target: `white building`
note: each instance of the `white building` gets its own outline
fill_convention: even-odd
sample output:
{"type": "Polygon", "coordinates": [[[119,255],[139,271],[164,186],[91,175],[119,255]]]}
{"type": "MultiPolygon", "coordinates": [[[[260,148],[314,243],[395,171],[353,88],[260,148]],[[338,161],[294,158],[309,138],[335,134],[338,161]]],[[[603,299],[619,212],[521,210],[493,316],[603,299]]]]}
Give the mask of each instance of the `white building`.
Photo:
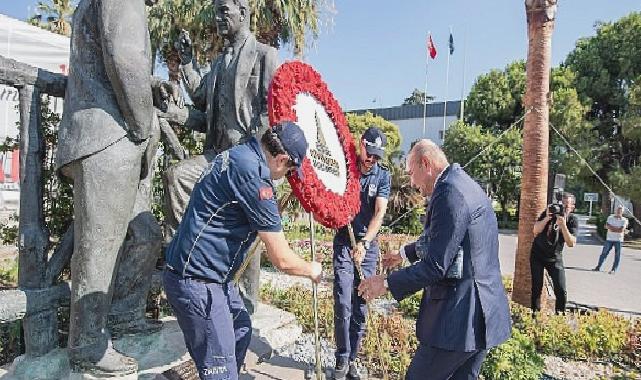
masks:
{"type": "Polygon", "coordinates": [[[447,101],[447,111],[445,117],[445,123],[443,123],[445,102],[439,102],[428,104],[426,108],[425,129],[424,126],[424,109],[423,105],[405,105],[387,108],[351,110],[349,113],[362,114],[369,112],[382,117],[398,126],[402,138],[401,149],[407,154],[413,142],[422,138],[427,138],[433,141],[440,146],[443,144],[443,138],[444,128],[447,129],[449,125],[459,119],[461,108],[461,101],[447,101]]]}
{"type": "MultiPolygon", "coordinates": [[[[16,19],[0,14],[0,53],[3,57],[8,58],[56,73],[66,73],[69,59],[70,41],[68,37],[58,35],[16,19]]],[[[15,138],[18,132],[17,123],[19,119],[19,114],[16,108],[18,104],[18,91],[12,87],[0,85],[0,141],[4,142],[7,137],[15,138]]],[[[0,156],[0,182],[17,182],[18,176],[17,151],[0,156]]],[[[52,102],[55,111],[61,112],[62,106],[62,99],[57,99],[52,102]]]]}

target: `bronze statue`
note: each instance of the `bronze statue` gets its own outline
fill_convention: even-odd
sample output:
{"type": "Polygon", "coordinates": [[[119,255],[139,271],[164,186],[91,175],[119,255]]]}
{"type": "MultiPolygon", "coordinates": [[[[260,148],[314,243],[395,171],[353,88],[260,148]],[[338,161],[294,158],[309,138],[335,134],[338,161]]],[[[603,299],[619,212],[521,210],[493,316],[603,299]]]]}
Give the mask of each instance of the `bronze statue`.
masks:
{"type": "MultiPolygon", "coordinates": [[[[183,31],[176,44],[181,60],[181,68],[185,86],[195,108],[206,113],[205,124],[195,128],[206,133],[205,150],[203,155],[181,161],[168,169],[165,179],[165,196],[166,236],[169,240],[173,235],[187,206],[192,189],[201,172],[217,153],[244,142],[268,128],[267,114],[267,91],[275,70],[278,65],[277,51],[273,47],[260,43],[250,31],[250,10],[247,0],[215,0],[215,20],[218,33],[224,40],[224,49],[212,63],[210,71],[205,75],[201,76],[194,60],[191,41],[187,32],[183,31]]],[[[255,259],[245,273],[242,283],[244,299],[250,313],[254,311],[257,304],[260,255],[255,255],[255,259]]]]}
{"type": "Polygon", "coordinates": [[[159,247],[153,247],[161,232],[152,225],[155,220],[149,211],[148,193],[150,168],[159,131],[152,102],[151,53],[145,6],[154,4],[156,0],[81,0],[74,14],[69,75],[55,164],[62,174],[72,181],[74,194],[74,251],[71,263],[72,286],[69,343],[70,360],[74,370],[106,376],[134,373],[138,368],[135,360],[119,353],[112,348],[107,319],[116,331],[147,331],[157,329],[144,320],[144,308],[151,272],[159,247]],[[129,227],[129,239],[123,244],[129,227]],[[122,260],[127,264],[117,265],[122,260]]]}

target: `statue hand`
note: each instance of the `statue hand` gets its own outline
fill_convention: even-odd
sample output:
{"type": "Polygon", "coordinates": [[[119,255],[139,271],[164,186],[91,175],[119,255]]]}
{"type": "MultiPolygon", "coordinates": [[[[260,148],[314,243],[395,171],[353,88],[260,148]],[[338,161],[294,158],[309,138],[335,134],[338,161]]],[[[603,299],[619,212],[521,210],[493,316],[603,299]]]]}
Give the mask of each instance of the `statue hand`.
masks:
{"type": "Polygon", "coordinates": [[[189,31],[182,29],[177,40],[174,44],[174,46],[178,53],[181,61],[181,64],[185,65],[191,63],[193,58],[193,49],[192,42],[189,35],[189,31]]]}
{"type": "Polygon", "coordinates": [[[153,89],[154,95],[154,106],[161,110],[163,112],[167,112],[168,106],[172,103],[182,109],[184,106],[184,100],[181,89],[179,84],[169,81],[161,81],[157,87],[153,89]]]}

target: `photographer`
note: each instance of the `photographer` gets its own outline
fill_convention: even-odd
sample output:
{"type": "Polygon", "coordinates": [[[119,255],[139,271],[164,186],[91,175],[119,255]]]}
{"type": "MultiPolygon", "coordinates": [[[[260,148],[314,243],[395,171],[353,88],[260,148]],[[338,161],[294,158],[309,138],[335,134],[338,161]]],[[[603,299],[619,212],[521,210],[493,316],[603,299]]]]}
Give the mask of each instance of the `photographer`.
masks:
{"type": "Polygon", "coordinates": [[[562,204],[551,204],[540,216],[534,226],[533,231],[535,236],[532,247],[530,259],[532,283],[532,295],[531,304],[534,311],[540,311],[540,298],[543,286],[544,268],[548,272],[552,280],[556,300],[555,311],[559,313],[565,312],[565,307],[567,295],[563,260],[562,255],[563,248],[566,243],[570,248],[576,244],[576,236],[578,229],[578,219],[573,213],[575,206],[575,198],[573,194],[563,193],[562,204]]]}

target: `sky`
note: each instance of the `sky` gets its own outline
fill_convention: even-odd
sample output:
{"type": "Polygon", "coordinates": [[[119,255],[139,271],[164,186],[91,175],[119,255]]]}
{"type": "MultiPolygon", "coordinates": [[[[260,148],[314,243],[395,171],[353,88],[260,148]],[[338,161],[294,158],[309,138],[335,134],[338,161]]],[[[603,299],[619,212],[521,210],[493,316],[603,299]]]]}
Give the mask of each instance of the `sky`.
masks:
{"type": "MultiPolygon", "coordinates": [[[[426,34],[431,31],[438,53],[435,60],[430,60],[428,67],[427,93],[434,96],[436,101],[460,99],[462,93],[467,95],[476,77],[493,69],[502,69],[515,60],[526,59],[527,47],[527,35],[524,0],[394,0],[322,0],[330,4],[323,13],[320,36],[307,49],[304,59],[318,70],[344,110],[398,106],[416,88],[424,91],[426,72],[426,34]],[[449,81],[447,77],[447,43],[451,27],[454,39],[455,51],[450,57],[449,81]]],[[[634,11],[641,11],[641,0],[559,0],[556,23],[552,44],[552,64],[557,65],[563,62],[579,38],[594,35],[596,21],[614,21],[634,11]]],[[[36,0],[0,0],[0,12],[24,20],[34,8],[36,0]]],[[[291,48],[286,46],[279,52],[282,60],[293,60],[291,48]]]]}

